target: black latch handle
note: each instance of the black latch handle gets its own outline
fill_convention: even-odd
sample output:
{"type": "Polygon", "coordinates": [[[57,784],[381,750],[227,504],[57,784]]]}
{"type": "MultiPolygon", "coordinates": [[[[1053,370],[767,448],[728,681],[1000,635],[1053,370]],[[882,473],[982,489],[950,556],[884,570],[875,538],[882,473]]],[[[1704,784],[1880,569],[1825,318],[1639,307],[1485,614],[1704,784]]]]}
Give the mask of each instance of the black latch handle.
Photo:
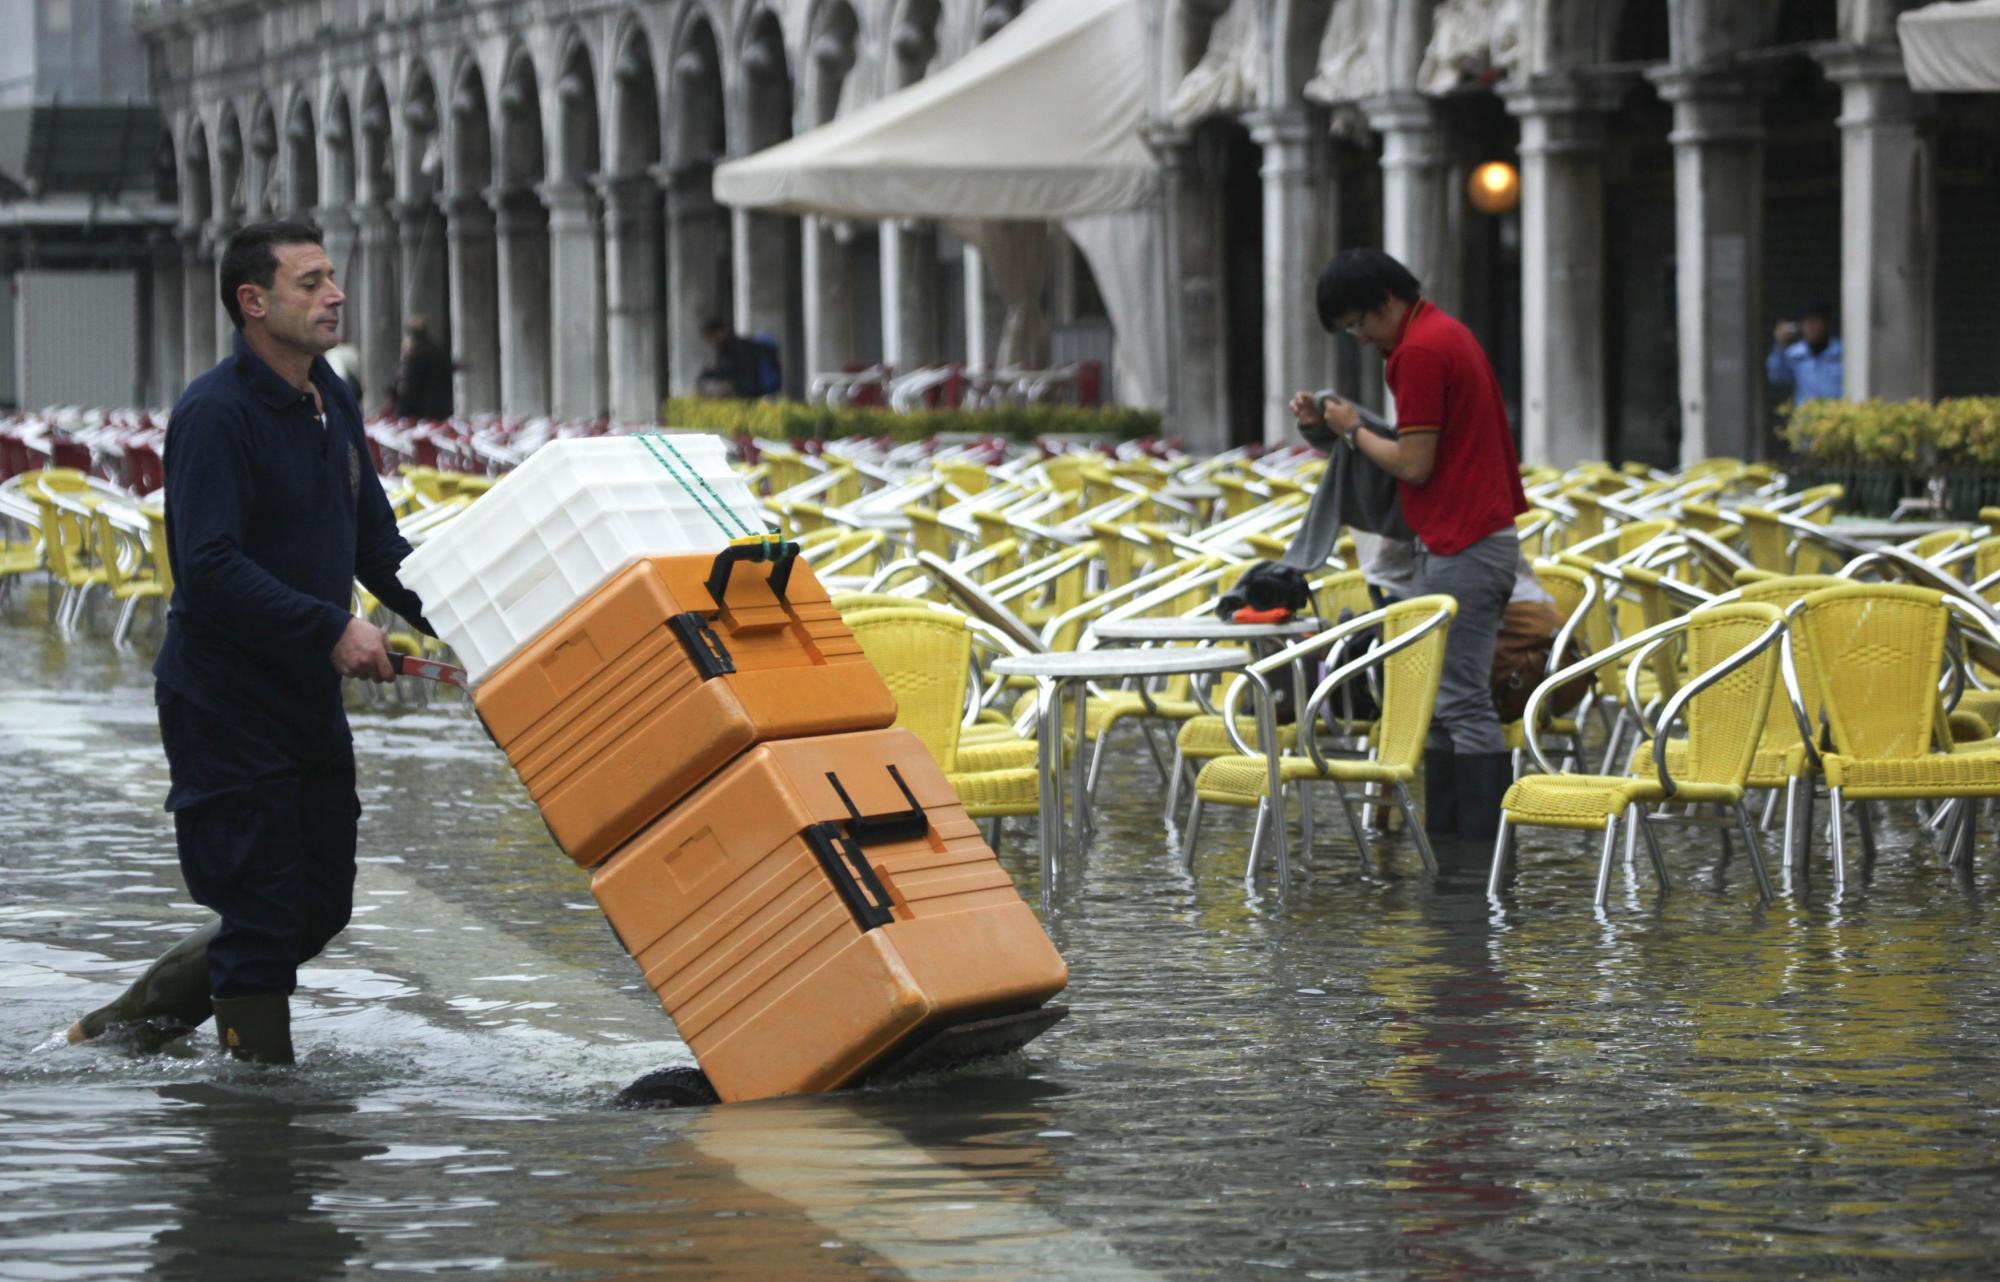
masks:
{"type": "Polygon", "coordinates": [[[852,839],[863,847],[890,842],[917,840],[925,836],[929,828],[928,816],[892,763],[885,768],[909,805],[906,811],[885,815],[864,817],[860,812],[834,772],[828,772],[826,777],[849,812],[846,828],[852,839]]]}
{"type": "Polygon", "coordinates": [[[688,654],[703,681],[737,672],[730,652],[700,612],[688,612],[670,617],[667,625],[688,654]]]}
{"type": "Polygon", "coordinates": [[[789,578],[801,548],[795,541],[759,540],[734,542],[717,554],[705,585],[718,610],[725,608],[725,595],[734,566],[741,561],[773,563],[768,585],[779,601],[785,601],[789,578]]]}
{"type": "Polygon", "coordinates": [[[891,924],[894,920],[892,900],[858,846],[833,823],[821,822],[809,826],[801,833],[817,858],[823,870],[860,929],[865,932],[891,924]]]}

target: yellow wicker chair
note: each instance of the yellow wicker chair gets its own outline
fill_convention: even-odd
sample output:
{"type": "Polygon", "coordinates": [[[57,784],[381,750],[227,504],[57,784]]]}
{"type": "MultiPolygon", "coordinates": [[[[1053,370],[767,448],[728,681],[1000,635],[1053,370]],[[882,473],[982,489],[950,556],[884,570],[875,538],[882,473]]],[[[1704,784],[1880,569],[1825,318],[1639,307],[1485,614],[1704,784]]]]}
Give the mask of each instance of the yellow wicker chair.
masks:
{"type": "MultiPolygon", "coordinates": [[[[1752,762],[1745,779],[1745,790],[1784,792],[1785,808],[1784,849],[1789,860],[1796,850],[1799,831],[1795,826],[1799,787],[1811,787],[1813,776],[1800,749],[1798,730],[1784,706],[1775,704],[1768,713],[1752,762]]],[[[1772,576],[1752,570],[1758,577],[1739,589],[1734,599],[1768,605],[1784,612],[1815,590],[1843,585],[1848,581],[1824,575],[1772,576]]],[[[1811,655],[1794,650],[1794,664],[1802,687],[1810,693],[1806,704],[1811,717],[1817,721],[1819,706],[1811,655]]],[[[1668,772],[1677,776],[1687,772],[1686,740],[1670,739],[1665,747],[1668,772]]],[[[1636,775],[1646,773],[1654,754],[1654,741],[1648,737],[1634,748],[1627,772],[1636,775]]]]}
{"type": "MultiPolygon", "coordinates": [[[[1832,827],[1836,884],[1845,883],[1845,843],[1839,816],[1846,801],[2000,797],[2000,751],[1940,752],[1937,680],[1944,658],[1951,613],[1942,594],[1928,589],[1886,584],[1850,584],[1818,590],[1803,599],[1793,625],[1792,656],[1806,655],[1818,689],[1830,749],[1818,749],[1822,726],[1812,718],[1795,671],[1786,674],[1806,756],[1826,781],[1835,817],[1832,827]]],[[[1976,805],[1959,807],[1959,819],[1945,844],[1957,860],[1969,859],[1976,828],[1976,805]]]]}
{"type": "Polygon", "coordinates": [[[1415,775],[1429,730],[1450,622],[1456,615],[1457,603],[1449,596],[1423,596],[1359,616],[1249,666],[1248,679],[1233,686],[1221,712],[1225,727],[1233,724],[1245,690],[1257,692],[1258,743],[1272,744],[1277,738],[1265,681],[1367,629],[1381,627],[1382,639],[1357,658],[1340,665],[1317,686],[1298,717],[1298,725],[1312,727],[1324,701],[1345,682],[1375,667],[1382,671],[1380,730],[1369,758],[1328,758],[1310,733],[1300,736],[1294,749],[1254,751],[1255,744],[1239,743],[1239,754],[1210,760],[1199,773],[1183,846],[1183,862],[1192,865],[1204,807],[1209,804],[1257,808],[1246,878],[1254,873],[1266,835],[1275,834],[1280,878],[1289,876],[1289,856],[1285,828],[1287,789],[1300,785],[1302,841],[1312,844],[1311,804],[1302,787],[1308,782],[1332,781],[1363,860],[1371,858],[1357,809],[1363,800],[1348,794],[1347,784],[1391,789],[1428,870],[1437,864],[1413,809],[1407,784],[1415,775]]]}
{"type": "Polygon", "coordinates": [[[53,621],[65,636],[74,631],[90,589],[108,584],[108,573],[91,553],[89,532],[90,514],[101,498],[96,492],[59,483],[45,473],[32,496],[39,512],[44,562],[51,576],[65,587],[53,621]]]}
{"type": "MultiPolygon", "coordinates": [[[[953,612],[919,606],[911,609],[863,610],[844,619],[898,701],[897,726],[908,729],[922,740],[975,820],[1039,813],[1038,771],[1032,766],[980,771],[961,769],[960,738],[970,677],[971,637],[964,617],[953,612]]],[[[997,824],[988,828],[990,842],[998,836],[997,824]]]]}
{"type": "MultiPolygon", "coordinates": [[[[1707,607],[1638,634],[1551,677],[1529,701],[1531,723],[1544,694],[1579,673],[1638,654],[1659,641],[1683,634],[1690,658],[1688,682],[1662,711],[1652,773],[1633,775],[1534,774],[1517,780],[1506,794],[1489,877],[1489,893],[1498,895],[1508,860],[1516,854],[1518,829],[1527,826],[1603,832],[1595,897],[1596,907],[1604,908],[1621,820],[1645,836],[1662,888],[1667,884],[1667,869],[1651,824],[1663,818],[1648,811],[1665,803],[1720,806],[1734,811],[1734,822],[1744,838],[1761,897],[1770,898],[1770,884],[1757,841],[1742,804],[1745,780],[1761,735],[1780,664],[1778,643],[1785,630],[1782,614],[1769,604],[1731,603],[1707,607]],[[1684,717],[1688,728],[1684,771],[1677,776],[1669,768],[1664,747],[1684,717]]],[[[1545,770],[1548,766],[1532,734],[1529,747],[1545,770]]]]}
{"type": "MultiPolygon", "coordinates": [[[[143,599],[165,599],[167,587],[155,566],[165,560],[150,553],[144,536],[114,524],[107,504],[100,503],[91,513],[91,530],[97,562],[104,570],[106,588],[122,608],[113,632],[113,646],[122,646],[129,632],[137,607],[143,599]]],[[[141,520],[136,508],[132,514],[134,520],[141,520]]]]}

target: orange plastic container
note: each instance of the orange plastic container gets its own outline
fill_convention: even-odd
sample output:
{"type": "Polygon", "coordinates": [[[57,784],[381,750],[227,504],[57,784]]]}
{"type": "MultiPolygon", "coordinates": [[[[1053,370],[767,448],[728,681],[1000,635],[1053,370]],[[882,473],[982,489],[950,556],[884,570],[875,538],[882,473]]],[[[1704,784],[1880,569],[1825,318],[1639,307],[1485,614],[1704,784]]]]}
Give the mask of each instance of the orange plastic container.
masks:
{"type": "Polygon", "coordinates": [[[1041,1007],[1067,984],[1067,968],[919,739],[903,729],[766,743],[750,751],[617,853],[593,874],[592,892],[724,1101],[836,1089],[939,1030],[1041,1007]]]}
{"type": "Polygon", "coordinates": [[[580,866],[591,867],[737,755],[761,741],[887,727],[897,715],[894,698],[794,548],[775,561],[753,562],[768,549],[736,546],[721,555],[661,556],[635,564],[615,576],[477,687],[473,701],[487,728],[514,764],[559,845],[580,866]]]}

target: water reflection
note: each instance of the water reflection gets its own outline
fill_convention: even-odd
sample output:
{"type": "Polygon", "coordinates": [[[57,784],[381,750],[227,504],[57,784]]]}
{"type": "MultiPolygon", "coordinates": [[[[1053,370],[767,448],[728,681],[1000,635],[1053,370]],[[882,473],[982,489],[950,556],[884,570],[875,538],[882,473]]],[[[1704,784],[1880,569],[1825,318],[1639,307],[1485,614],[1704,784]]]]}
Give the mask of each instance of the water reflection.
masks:
{"type": "Polygon", "coordinates": [[[282,1278],[305,1282],[346,1276],[348,1263],[363,1254],[361,1238],[341,1226],[320,1203],[345,1185],[352,1164],[385,1151],[382,1145],[355,1140],[328,1127],[356,1110],[344,1102],[300,1103],[263,1089],[192,1083],[161,1088],[160,1095],[183,1105],[171,1117],[200,1148],[175,1152],[170,1179],[176,1224],[155,1236],[153,1255],[155,1275],[170,1282],[220,1282],[282,1278]]]}

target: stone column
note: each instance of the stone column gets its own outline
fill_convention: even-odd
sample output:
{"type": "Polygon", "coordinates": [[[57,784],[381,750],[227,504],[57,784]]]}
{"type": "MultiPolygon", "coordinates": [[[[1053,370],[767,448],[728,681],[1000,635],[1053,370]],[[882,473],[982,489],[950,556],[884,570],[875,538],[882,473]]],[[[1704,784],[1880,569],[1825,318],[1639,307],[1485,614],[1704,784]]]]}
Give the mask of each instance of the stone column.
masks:
{"type": "Polygon", "coordinates": [[[550,268],[546,213],[533,192],[519,189],[489,193],[489,202],[494,210],[499,312],[499,350],[502,411],[509,416],[528,417],[548,414],[550,405],[550,268]]]}
{"type": "Polygon", "coordinates": [[[183,226],[176,230],[182,260],[183,350],[182,372],[186,380],[191,380],[212,366],[216,360],[217,273],[207,250],[204,232],[199,228],[183,226]]]}
{"type": "Polygon", "coordinates": [[[1668,138],[1675,151],[1677,310],[1683,465],[1715,456],[1758,457],[1762,452],[1763,353],[1768,335],[1761,334],[1762,108],[1751,83],[1740,76],[1664,67],[1649,74],[1674,110],[1674,127],[1668,138]]]}
{"type": "MultiPolygon", "coordinates": [[[[356,232],[352,216],[346,207],[323,207],[312,211],[313,219],[321,229],[324,249],[334,268],[336,282],[348,297],[341,314],[341,335],[345,341],[352,341],[357,327],[356,310],[362,291],[358,276],[358,259],[355,252],[356,232]]],[[[363,385],[364,395],[371,397],[380,390],[363,385]]],[[[371,408],[364,403],[364,412],[371,408]]]]}
{"type": "Polygon", "coordinates": [[[579,184],[560,183],[546,185],[540,190],[548,209],[548,244],[550,281],[561,285],[550,290],[552,413],[560,417],[594,418],[608,408],[604,331],[604,243],[594,192],[579,184]]]}
{"type": "Polygon", "coordinates": [[[1533,82],[1505,95],[1508,109],[1520,120],[1523,396],[1521,429],[1523,458],[1563,468],[1579,460],[1603,458],[1608,445],[1604,278],[1606,245],[1602,162],[1603,120],[1600,104],[1573,84],[1533,82]]]}
{"type": "Polygon", "coordinates": [[[397,276],[398,245],[394,217],[387,203],[368,203],[360,206],[357,220],[361,257],[361,297],[357,317],[358,344],[362,361],[362,382],[371,400],[379,405],[387,398],[399,364],[401,343],[401,312],[397,276]]]}
{"type": "Polygon", "coordinates": [[[1936,228],[1915,103],[1897,45],[1838,48],[1821,56],[1830,79],[1842,86],[1842,240],[1841,333],[1845,395],[1851,399],[1931,399],[1934,387],[1933,262],[1936,228]]]}
{"type": "Polygon", "coordinates": [[[446,231],[435,202],[429,198],[399,203],[395,208],[399,227],[399,278],[407,315],[424,317],[430,337],[448,352],[454,349],[449,301],[449,274],[446,231]]]}
{"type": "Polygon", "coordinates": [[[937,241],[934,227],[923,223],[887,220],[880,223],[884,363],[900,371],[915,368],[936,360],[941,323],[937,284],[937,241]]]}
{"type": "Polygon", "coordinates": [[[613,417],[627,421],[657,422],[663,393],[661,374],[664,330],[662,311],[659,186],[653,177],[643,173],[606,178],[600,184],[605,214],[605,268],[609,405],[613,417]]]}
{"type": "Polygon", "coordinates": [[[707,316],[729,321],[730,251],[727,217],[711,196],[709,164],[695,164],[671,173],[666,188],[669,270],[669,382],[673,395],[691,395],[696,390],[699,372],[713,361],[713,354],[700,331],[707,316]]]}
{"type": "Polygon", "coordinates": [[[987,284],[983,253],[978,246],[968,242],[963,248],[963,278],[966,352],[964,358],[968,370],[983,372],[989,369],[996,349],[991,317],[987,304],[987,284]]]}
{"type": "Polygon", "coordinates": [[[455,367],[454,404],[461,415],[497,411],[502,408],[498,284],[493,211],[479,195],[454,196],[446,203],[452,354],[455,367]]]}
{"type": "Polygon", "coordinates": [[[181,251],[172,239],[162,235],[153,240],[149,253],[150,304],[149,311],[150,341],[147,365],[146,393],[149,406],[171,406],[183,386],[186,361],[184,338],[185,308],[182,285],[183,275],[181,251]]]}
{"type": "Polygon", "coordinates": [[[1219,207],[1192,170],[1191,138],[1184,131],[1156,129],[1147,138],[1160,159],[1166,215],[1168,288],[1167,343],[1174,357],[1168,383],[1164,425],[1170,434],[1181,436],[1191,450],[1214,452],[1228,447],[1228,417],[1221,379],[1219,304],[1216,272],[1219,207]]]}
{"type": "Polygon", "coordinates": [[[802,388],[809,389],[813,375],[841,370],[856,354],[856,286],[852,254],[836,235],[834,221],[810,216],[802,219],[802,254],[805,345],[804,363],[800,371],[802,388]]]}
{"type": "Polygon", "coordinates": [[[1303,111],[1259,113],[1246,119],[1252,138],[1263,150],[1263,261],[1265,441],[1276,445],[1295,439],[1295,421],[1286,407],[1294,390],[1314,390],[1330,386],[1334,379],[1333,342],[1318,320],[1315,295],[1318,275],[1328,260],[1331,241],[1329,212],[1335,200],[1321,173],[1319,142],[1303,111]]]}
{"type": "Polygon", "coordinates": [[[789,217],[737,209],[730,212],[736,252],[732,259],[736,330],[744,334],[766,333],[777,339],[788,388],[795,384],[803,391],[801,339],[798,345],[790,341],[788,298],[791,284],[799,272],[787,225],[789,217]]]}
{"type": "Polygon", "coordinates": [[[1432,101],[1414,92],[1397,92],[1362,104],[1370,124],[1382,136],[1383,250],[1400,261],[1419,279],[1425,296],[1449,313],[1459,310],[1461,268],[1450,232],[1452,193],[1442,127],[1432,101]]]}

